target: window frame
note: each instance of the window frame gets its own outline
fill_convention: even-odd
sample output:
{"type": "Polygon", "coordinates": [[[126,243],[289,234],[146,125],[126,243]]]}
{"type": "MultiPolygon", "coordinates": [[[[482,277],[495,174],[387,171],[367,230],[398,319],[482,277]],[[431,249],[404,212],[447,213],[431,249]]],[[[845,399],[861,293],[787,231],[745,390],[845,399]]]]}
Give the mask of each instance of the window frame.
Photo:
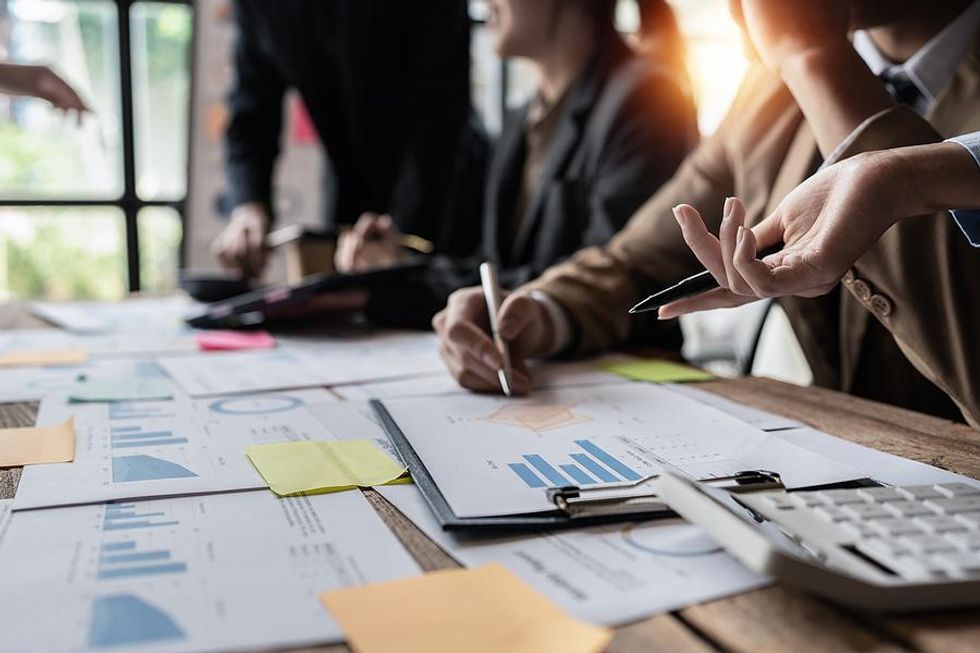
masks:
{"type": "MultiPolygon", "coordinates": [[[[119,58],[120,119],[123,171],[123,191],[118,197],[94,198],[28,198],[6,199],[0,198],[0,207],[62,208],[69,207],[109,207],[121,209],[124,217],[125,229],[127,284],[129,292],[138,292],[141,288],[141,279],[138,216],[144,208],[161,207],[174,209],[180,217],[182,228],[186,226],[185,207],[187,195],[174,200],[143,200],[137,191],[134,101],[131,26],[131,11],[138,1],[189,6],[192,16],[192,26],[195,25],[195,8],[193,0],[112,0],[117,10],[117,34],[119,58]]],[[[193,75],[192,44],[188,43],[188,75],[193,75]]],[[[179,255],[183,263],[183,251],[179,255]]],[[[191,101],[189,88],[188,101],[191,101]]]]}

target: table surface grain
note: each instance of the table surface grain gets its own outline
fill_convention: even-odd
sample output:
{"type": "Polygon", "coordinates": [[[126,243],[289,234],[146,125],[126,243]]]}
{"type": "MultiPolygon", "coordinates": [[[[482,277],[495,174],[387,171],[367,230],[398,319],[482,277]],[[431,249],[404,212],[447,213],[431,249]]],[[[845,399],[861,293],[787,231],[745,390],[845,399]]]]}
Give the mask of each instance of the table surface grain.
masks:
{"type": "MultiPolygon", "coordinates": [[[[843,652],[976,653],[980,648],[980,610],[897,616],[875,616],[847,610],[783,586],[772,586],[654,617],[616,629],[616,636],[608,650],[612,653],[663,651],[682,653],[707,653],[712,651],[755,653],[839,653],[843,652]]],[[[980,432],[960,424],[819,388],[803,388],[764,378],[747,378],[700,383],[698,387],[749,405],[803,421],[813,427],[851,441],[980,479],[980,432]]],[[[376,492],[363,489],[368,500],[425,571],[449,568],[459,565],[376,492]]],[[[31,316],[21,303],[0,304],[0,329],[45,327],[45,323],[31,316]]],[[[29,402],[0,405],[0,427],[28,426],[34,423],[38,404],[29,402]]],[[[0,498],[13,498],[20,476],[20,469],[0,469],[0,498]]],[[[350,650],[344,645],[305,649],[301,651],[340,653],[350,650]]]]}

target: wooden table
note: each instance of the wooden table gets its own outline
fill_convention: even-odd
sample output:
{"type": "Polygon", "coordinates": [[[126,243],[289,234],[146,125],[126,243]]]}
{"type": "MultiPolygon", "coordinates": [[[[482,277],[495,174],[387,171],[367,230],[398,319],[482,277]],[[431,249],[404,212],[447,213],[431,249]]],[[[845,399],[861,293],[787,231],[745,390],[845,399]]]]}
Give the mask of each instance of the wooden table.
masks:
{"type": "MultiPolygon", "coordinates": [[[[875,652],[974,653],[980,650],[980,610],[914,616],[878,617],[849,611],[778,585],[660,615],[618,629],[610,653],[652,652],[707,653],[714,651],[755,653],[816,652],[839,653],[845,651],[875,652]]],[[[762,378],[706,382],[697,386],[749,405],[800,420],[838,437],[980,479],[980,432],[962,425],[819,388],[802,388],[762,378]]],[[[366,497],[425,571],[459,566],[454,561],[377,493],[366,489],[366,497]]],[[[37,404],[4,404],[0,406],[0,427],[33,425],[37,404]]],[[[45,326],[16,304],[0,306],[0,329],[45,326]]],[[[20,475],[20,469],[0,470],[0,498],[13,498],[20,475]]],[[[309,650],[336,653],[350,650],[341,645],[309,650]]]]}

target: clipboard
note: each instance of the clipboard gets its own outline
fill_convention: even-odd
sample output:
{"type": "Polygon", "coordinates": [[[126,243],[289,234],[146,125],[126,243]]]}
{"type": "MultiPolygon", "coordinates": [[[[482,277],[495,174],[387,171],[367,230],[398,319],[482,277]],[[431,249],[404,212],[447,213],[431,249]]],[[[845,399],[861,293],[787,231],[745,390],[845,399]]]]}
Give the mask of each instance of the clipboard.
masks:
{"type": "MultiPolygon", "coordinates": [[[[635,490],[658,475],[650,476],[634,481],[592,487],[566,486],[546,489],[547,495],[555,506],[555,510],[525,514],[481,517],[460,517],[456,515],[423,462],[381,400],[371,399],[369,403],[379,422],[443,530],[500,533],[506,531],[539,531],[627,521],[639,521],[677,517],[675,513],[651,491],[639,493],[635,490]]],[[[745,492],[778,489],[785,489],[777,473],[760,470],[748,470],[732,476],[701,480],[713,486],[733,492],[745,492]]]]}

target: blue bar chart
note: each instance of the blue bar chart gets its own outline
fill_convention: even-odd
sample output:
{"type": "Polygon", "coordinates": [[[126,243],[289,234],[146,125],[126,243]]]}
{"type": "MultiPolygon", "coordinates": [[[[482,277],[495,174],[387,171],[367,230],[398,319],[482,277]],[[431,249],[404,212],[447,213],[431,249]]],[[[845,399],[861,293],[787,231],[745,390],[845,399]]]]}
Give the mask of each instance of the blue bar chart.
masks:
{"type": "MultiPolygon", "coordinates": [[[[165,513],[152,511],[140,512],[135,504],[110,503],[106,505],[103,523],[103,531],[114,531],[165,527],[179,525],[178,521],[169,520],[165,513]]],[[[119,546],[128,546],[125,542],[119,546]]]]}
{"type": "Polygon", "coordinates": [[[108,416],[110,420],[122,420],[156,418],[167,418],[174,417],[174,407],[172,402],[166,401],[161,401],[157,402],[116,402],[108,404],[108,416]]]}
{"type": "Polygon", "coordinates": [[[576,440],[574,444],[584,451],[569,453],[568,457],[575,462],[553,464],[541,455],[531,453],[521,455],[525,462],[508,463],[508,468],[530,488],[543,488],[578,484],[582,485],[639,480],[643,476],[591,440],[576,440]]]}
{"type": "Polygon", "coordinates": [[[142,426],[134,425],[130,426],[110,427],[111,449],[122,449],[149,446],[159,446],[187,444],[188,439],[180,437],[175,437],[171,431],[161,430],[154,430],[144,431],[142,426]]]}
{"type": "Polygon", "coordinates": [[[109,580],[123,578],[154,576],[166,574],[181,574],[187,571],[186,563],[173,560],[171,551],[164,548],[149,550],[140,550],[139,545],[128,539],[127,541],[102,543],[97,574],[98,580],[109,580]]]}

